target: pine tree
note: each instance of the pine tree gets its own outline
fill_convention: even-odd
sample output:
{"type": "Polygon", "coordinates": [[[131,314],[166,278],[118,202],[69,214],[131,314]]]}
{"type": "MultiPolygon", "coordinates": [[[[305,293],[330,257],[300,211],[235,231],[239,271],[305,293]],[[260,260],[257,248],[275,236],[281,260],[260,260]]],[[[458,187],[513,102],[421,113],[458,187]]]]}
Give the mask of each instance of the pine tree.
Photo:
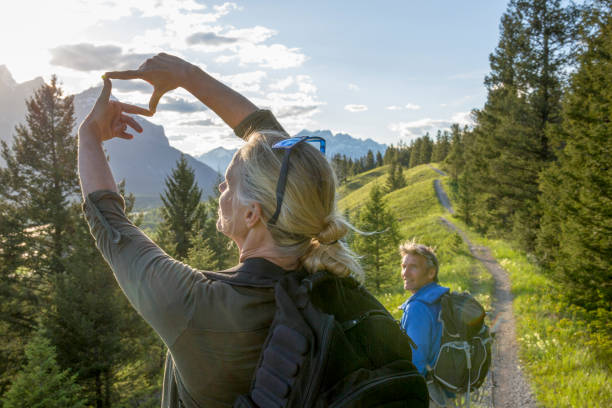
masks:
{"type": "Polygon", "coordinates": [[[465,165],[464,148],[462,133],[458,124],[453,124],[451,127],[451,140],[449,152],[445,162],[445,166],[448,170],[451,178],[451,183],[457,187],[459,176],[463,171],[465,165]]]}
{"type": "Polygon", "coordinates": [[[389,166],[387,179],[385,183],[385,191],[388,193],[404,187],[406,185],[406,181],[404,177],[403,172],[402,166],[395,162],[389,166]]]}
{"type": "Polygon", "coordinates": [[[554,157],[551,150],[546,129],[559,122],[560,98],[564,75],[569,63],[570,35],[574,26],[570,10],[561,8],[559,0],[512,0],[502,19],[502,31],[498,46],[490,58],[491,70],[485,81],[488,91],[488,98],[484,108],[476,113],[475,141],[485,160],[474,175],[482,189],[477,198],[477,223],[488,228],[511,237],[527,249],[533,249],[540,216],[538,178],[540,172],[554,157]]]}
{"type": "Polygon", "coordinates": [[[383,165],[383,161],[384,163],[383,157],[380,151],[377,151],[376,158],[376,167],[379,167],[383,165]]]}
{"type": "Polygon", "coordinates": [[[189,248],[186,260],[185,262],[194,268],[201,270],[219,270],[218,265],[218,259],[215,253],[211,248],[206,239],[200,235],[196,235],[193,240],[191,248],[189,248]]]}
{"type": "Polygon", "coordinates": [[[421,138],[422,143],[419,160],[419,164],[423,164],[430,163],[431,161],[433,150],[433,142],[431,138],[428,133],[421,138]]]}
{"type": "Polygon", "coordinates": [[[27,363],[13,381],[12,385],[2,401],[4,408],[19,408],[23,407],[38,408],[78,408],[85,407],[85,401],[80,397],[81,389],[75,382],[75,375],[71,375],[69,370],[61,370],[56,361],[55,349],[44,335],[43,331],[39,330],[26,346],[27,363]]]}
{"type": "Polygon", "coordinates": [[[332,166],[335,172],[339,183],[341,184],[345,183],[349,175],[349,169],[348,162],[346,156],[338,153],[332,157],[332,166]]]}
{"type": "Polygon", "coordinates": [[[432,162],[442,162],[447,156],[449,152],[450,146],[450,136],[448,130],[443,132],[439,130],[437,133],[432,155],[432,162]]]}
{"type": "Polygon", "coordinates": [[[585,28],[587,49],[579,58],[580,66],[573,76],[563,106],[563,123],[554,135],[560,149],[557,153],[559,159],[544,174],[542,181],[543,194],[541,199],[544,215],[538,238],[539,255],[551,265],[555,273],[570,289],[569,295],[573,301],[589,308],[603,307],[607,309],[612,302],[612,273],[610,267],[612,256],[612,158],[612,126],[610,122],[612,115],[612,11],[609,4],[600,3],[601,8],[594,12],[585,28]]]}
{"type": "Polygon", "coordinates": [[[374,168],[375,166],[375,162],[374,155],[372,151],[373,150],[368,150],[367,154],[365,158],[365,164],[364,166],[365,170],[369,170],[374,168]]]}
{"type": "Polygon", "coordinates": [[[479,153],[474,142],[474,133],[465,129],[460,133],[461,145],[461,155],[463,162],[461,166],[462,171],[458,177],[454,188],[456,192],[456,208],[458,216],[468,225],[472,225],[473,214],[476,210],[476,201],[477,187],[474,176],[479,164],[479,153]]]}
{"type": "Polygon", "coordinates": [[[2,156],[7,166],[0,169],[0,331],[8,334],[0,344],[1,364],[0,391],[4,389],[10,376],[18,369],[23,358],[24,346],[36,325],[36,318],[45,307],[52,289],[52,281],[55,276],[65,270],[65,257],[70,245],[74,228],[73,222],[77,209],[70,203],[76,201],[79,186],[76,170],[76,159],[77,145],[72,133],[74,124],[72,97],[64,97],[54,75],[50,84],[43,84],[27,102],[26,124],[16,125],[13,143],[10,149],[4,141],[0,144],[2,156]]]}
{"type": "Polygon", "coordinates": [[[378,291],[391,285],[395,280],[397,266],[400,262],[397,248],[400,240],[396,218],[386,207],[382,191],[378,186],[374,186],[370,192],[368,200],[359,214],[358,228],[362,231],[372,232],[372,235],[355,235],[353,244],[356,252],[363,256],[362,261],[365,272],[365,284],[369,289],[378,291]]]}
{"type": "Polygon", "coordinates": [[[393,144],[391,144],[385,151],[385,153],[383,159],[383,164],[386,165],[390,164],[398,160],[398,149],[393,146],[393,144]]]}
{"type": "Polygon", "coordinates": [[[195,180],[195,173],[188,163],[186,158],[183,154],[172,171],[165,181],[166,188],[161,196],[163,204],[162,211],[163,221],[159,228],[158,242],[171,255],[179,260],[184,260],[190,247],[195,225],[198,225],[198,220],[204,216],[200,203],[202,192],[195,180]]]}
{"type": "Polygon", "coordinates": [[[65,270],[62,259],[66,247],[71,239],[71,212],[70,201],[78,198],[79,188],[76,164],[77,146],[73,131],[75,121],[74,117],[73,96],[63,97],[63,93],[57,82],[57,78],[53,76],[50,84],[43,84],[27,102],[26,125],[21,124],[16,127],[12,148],[2,141],[1,155],[6,162],[6,168],[0,168],[0,197],[23,213],[23,229],[35,228],[37,232],[29,244],[29,261],[28,266],[38,274],[46,277],[65,270]]]}
{"type": "Polygon", "coordinates": [[[418,138],[412,142],[410,148],[410,152],[411,150],[410,156],[409,167],[411,168],[421,164],[422,153],[423,147],[423,138],[418,138]]]}

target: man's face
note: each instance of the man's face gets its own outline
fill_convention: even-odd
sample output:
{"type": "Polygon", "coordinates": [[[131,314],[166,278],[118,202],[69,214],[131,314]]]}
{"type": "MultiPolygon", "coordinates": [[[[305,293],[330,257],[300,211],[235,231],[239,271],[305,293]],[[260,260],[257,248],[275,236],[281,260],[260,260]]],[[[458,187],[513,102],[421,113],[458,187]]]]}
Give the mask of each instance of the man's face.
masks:
{"type": "Polygon", "coordinates": [[[434,281],[435,275],[435,268],[432,267],[428,268],[426,259],[424,257],[417,254],[406,254],[402,260],[402,266],[401,275],[404,282],[404,289],[415,293],[424,286],[434,281]]]}

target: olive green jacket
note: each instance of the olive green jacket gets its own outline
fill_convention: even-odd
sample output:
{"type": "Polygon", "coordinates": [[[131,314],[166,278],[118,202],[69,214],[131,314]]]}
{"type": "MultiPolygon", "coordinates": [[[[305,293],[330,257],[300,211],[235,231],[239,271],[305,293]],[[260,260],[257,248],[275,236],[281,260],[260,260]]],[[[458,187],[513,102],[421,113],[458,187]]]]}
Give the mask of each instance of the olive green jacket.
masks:
{"type": "MultiPolygon", "coordinates": [[[[274,294],[272,289],[238,287],[208,278],[201,272],[173,259],[163,251],[126,217],[124,199],[113,191],[97,191],[88,195],[82,206],[97,246],[112,270],[121,288],[135,309],[157,333],[168,347],[162,395],[162,407],[229,407],[238,395],[247,393],[265,339],[275,311],[274,294]]],[[[269,111],[260,110],[248,116],[235,130],[237,135],[245,139],[252,131],[270,129],[284,131],[269,111]]],[[[255,270],[276,273],[284,271],[266,260],[254,258],[248,260],[232,269],[239,274],[255,270]]]]}

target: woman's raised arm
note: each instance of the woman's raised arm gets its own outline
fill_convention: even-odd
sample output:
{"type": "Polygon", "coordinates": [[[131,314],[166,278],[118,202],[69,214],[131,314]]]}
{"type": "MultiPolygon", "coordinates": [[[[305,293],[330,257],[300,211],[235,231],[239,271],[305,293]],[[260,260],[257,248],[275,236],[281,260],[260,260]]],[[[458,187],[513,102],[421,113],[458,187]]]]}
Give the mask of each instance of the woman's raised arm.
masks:
{"type": "Polygon", "coordinates": [[[198,67],[176,56],[160,53],[144,62],[137,70],[107,72],[105,75],[109,78],[124,79],[142,79],[153,85],[154,89],[149,105],[149,109],[152,115],[156,110],[157,106],[160,99],[165,93],[181,86],[192,94],[213,111],[233,129],[252,113],[259,108],[242,95],[209,75],[198,67]]]}
{"type": "Polygon", "coordinates": [[[149,110],[115,101],[110,101],[111,87],[111,81],[104,77],[104,86],[100,95],[92,110],[80,126],[78,133],[78,170],[83,198],[86,198],[89,193],[100,190],[118,191],[102,147],[102,142],[115,137],[130,139],[134,137],[126,131],[128,125],[138,132],[142,132],[141,126],[131,117],[124,114],[126,113],[150,116],[149,110]]]}

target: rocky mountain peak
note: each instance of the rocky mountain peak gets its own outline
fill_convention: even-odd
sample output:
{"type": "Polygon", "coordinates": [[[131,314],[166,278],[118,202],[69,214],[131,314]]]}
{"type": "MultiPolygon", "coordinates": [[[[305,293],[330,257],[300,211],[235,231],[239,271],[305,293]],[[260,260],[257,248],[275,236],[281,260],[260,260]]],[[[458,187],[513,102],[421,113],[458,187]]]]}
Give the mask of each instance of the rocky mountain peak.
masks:
{"type": "Polygon", "coordinates": [[[10,88],[14,88],[17,84],[12,75],[6,66],[7,65],[0,65],[0,84],[5,86],[6,87],[10,88]]]}

